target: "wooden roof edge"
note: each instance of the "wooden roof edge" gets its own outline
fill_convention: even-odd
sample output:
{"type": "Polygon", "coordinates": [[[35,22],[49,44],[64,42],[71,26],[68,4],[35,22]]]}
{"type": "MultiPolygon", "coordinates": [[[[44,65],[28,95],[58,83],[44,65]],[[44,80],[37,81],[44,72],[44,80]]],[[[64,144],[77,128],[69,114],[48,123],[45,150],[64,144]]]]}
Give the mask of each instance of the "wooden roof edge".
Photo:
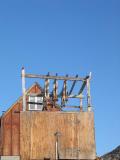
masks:
{"type": "MultiPolygon", "coordinates": [[[[38,82],[34,82],[33,86],[37,85],[40,90],[43,91],[45,90],[40,86],[38,82]]],[[[32,88],[32,87],[31,86],[31,88],[32,88]]]]}
{"type": "MultiPolygon", "coordinates": [[[[7,110],[6,111],[0,118],[2,118],[14,107],[17,103],[21,101],[23,96],[20,96],[7,110]]],[[[43,90],[43,88],[36,82],[35,82],[30,86],[32,87],[30,87],[26,90],[26,94],[35,86],[37,85],[39,88],[39,90],[40,88],[42,92],[43,90]]]]}

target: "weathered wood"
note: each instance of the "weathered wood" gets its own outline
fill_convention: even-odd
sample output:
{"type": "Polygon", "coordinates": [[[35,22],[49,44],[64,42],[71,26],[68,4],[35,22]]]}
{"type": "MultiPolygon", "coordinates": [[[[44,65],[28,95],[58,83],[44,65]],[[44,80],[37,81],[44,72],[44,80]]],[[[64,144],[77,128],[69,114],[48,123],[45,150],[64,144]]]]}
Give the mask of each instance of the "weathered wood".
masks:
{"type": "Polygon", "coordinates": [[[96,157],[95,143],[94,130],[94,116],[93,112],[74,112],[76,113],[70,112],[65,113],[63,112],[22,112],[21,114],[20,112],[21,126],[21,132],[20,136],[21,141],[20,150],[21,160],[36,159],[42,159],[46,158],[55,159],[56,153],[56,140],[55,133],[59,132],[60,134],[58,140],[58,154],[60,159],[95,159],[96,157]]]}
{"type": "Polygon", "coordinates": [[[62,104],[64,105],[67,98],[67,84],[66,79],[63,83],[62,98],[62,104]]]}
{"type": "Polygon", "coordinates": [[[2,148],[3,152],[2,150],[3,154],[3,155],[7,156],[8,155],[12,155],[12,123],[11,119],[12,115],[10,111],[10,114],[7,114],[5,118],[4,116],[3,123],[3,134],[2,132],[3,135],[2,136],[3,140],[2,138],[3,144],[2,148]]]}
{"type": "Polygon", "coordinates": [[[30,112],[21,112],[20,115],[20,129],[21,127],[20,132],[20,154],[22,157],[22,159],[26,160],[30,160],[30,155],[31,147],[30,142],[31,144],[31,117],[30,112]]]}
{"type": "MultiPolygon", "coordinates": [[[[53,99],[55,103],[58,99],[58,81],[55,79],[53,83],[53,99]]],[[[57,72],[56,75],[57,77],[57,72]]]]}
{"type": "Polygon", "coordinates": [[[45,96],[48,100],[49,98],[49,79],[45,79],[45,96]]]}
{"type": "Polygon", "coordinates": [[[25,77],[28,78],[34,78],[47,79],[52,79],[61,80],[65,80],[76,81],[74,80],[79,81],[86,81],[86,79],[85,78],[77,77],[72,77],[60,76],[56,76],[48,75],[50,76],[46,75],[42,75],[32,74],[25,74],[25,77]]]}
{"type": "Polygon", "coordinates": [[[25,70],[26,69],[22,68],[22,75],[21,73],[22,77],[22,86],[23,100],[23,111],[26,111],[26,95],[25,82],[25,70]]]}
{"type": "MultiPolygon", "coordinates": [[[[1,132],[0,130],[1,142],[0,146],[1,148],[1,155],[4,156],[13,156],[20,155],[20,111],[22,111],[22,97],[21,97],[9,108],[7,112],[5,112],[3,116],[1,118],[1,132]]],[[[27,93],[41,93],[41,89],[39,85],[38,87],[38,84],[34,84],[32,87],[27,90],[27,93]]]]}
{"type": "Polygon", "coordinates": [[[23,90],[23,111],[27,110],[26,109],[26,105],[25,100],[26,100],[25,95],[25,78],[36,78],[45,79],[45,95],[46,101],[47,103],[51,96],[53,98],[53,102],[55,106],[57,99],[58,101],[57,97],[60,97],[61,99],[61,106],[65,106],[65,102],[69,99],[67,98],[78,98],[83,91],[86,85],[87,85],[87,98],[88,108],[89,106],[88,111],[91,110],[91,98],[89,92],[90,94],[90,83],[91,73],[87,76],[83,78],[77,76],[79,75],[76,75],[76,77],[68,77],[68,75],[64,76],[56,76],[58,75],[54,76],[49,74],[49,73],[46,75],[30,74],[26,74],[24,68],[22,70],[22,80],[23,88],[22,86],[23,90]],[[83,82],[82,86],[79,91],[78,95],[76,95],[72,96],[71,94],[77,81],[81,81],[83,82]],[[57,93],[56,80],[63,80],[64,82],[63,88],[60,94],[58,96],[57,93]],[[54,82],[52,94],[49,94],[49,81],[50,79],[54,80],[54,82]],[[68,95],[67,88],[67,81],[73,81],[73,83],[69,93],[68,95]]]}
{"type": "Polygon", "coordinates": [[[15,156],[20,155],[20,113],[16,113],[15,111],[20,111],[20,105],[22,104],[18,103],[17,105],[13,107],[12,112],[12,120],[11,118],[12,122],[12,129],[11,127],[12,131],[11,130],[12,134],[12,147],[11,145],[12,149],[12,155],[17,155],[15,156]]]}
{"type": "Polygon", "coordinates": [[[90,110],[91,112],[91,100],[90,87],[91,73],[90,71],[89,78],[87,80],[87,100],[88,108],[88,112],[90,110]]]}

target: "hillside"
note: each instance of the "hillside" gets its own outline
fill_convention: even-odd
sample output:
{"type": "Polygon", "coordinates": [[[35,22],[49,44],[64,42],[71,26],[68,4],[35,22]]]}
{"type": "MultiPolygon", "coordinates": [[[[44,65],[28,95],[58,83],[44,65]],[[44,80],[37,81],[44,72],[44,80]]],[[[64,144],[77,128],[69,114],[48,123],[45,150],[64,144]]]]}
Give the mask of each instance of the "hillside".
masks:
{"type": "Polygon", "coordinates": [[[102,159],[103,160],[120,160],[120,146],[119,146],[112,151],[106,154],[101,157],[102,159]]]}

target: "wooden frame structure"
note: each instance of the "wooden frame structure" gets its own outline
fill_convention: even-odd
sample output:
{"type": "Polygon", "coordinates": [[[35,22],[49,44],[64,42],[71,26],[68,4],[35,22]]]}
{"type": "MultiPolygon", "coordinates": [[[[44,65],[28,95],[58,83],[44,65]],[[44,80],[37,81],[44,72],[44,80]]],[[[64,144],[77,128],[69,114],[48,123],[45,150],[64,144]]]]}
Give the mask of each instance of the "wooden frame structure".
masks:
{"type": "Polygon", "coordinates": [[[24,68],[22,68],[22,89],[23,95],[3,114],[1,118],[0,137],[0,155],[4,158],[8,157],[13,158],[12,156],[16,156],[22,160],[28,160],[49,159],[53,160],[64,159],[73,159],[96,160],[95,134],[94,121],[94,114],[91,108],[90,82],[91,78],[91,73],[87,76],[83,78],[76,76],[75,77],[63,76],[58,76],[57,73],[54,77],[49,73],[46,75],[42,75],[26,74],[24,68]],[[65,112],[59,106],[57,101],[61,97],[63,105],[70,98],[80,98],[80,111],[84,112],[73,112],[69,111],[65,112]],[[45,99],[46,110],[42,110],[38,111],[33,109],[32,111],[28,109],[29,101],[29,96],[35,96],[35,98],[42,97],[42,95],[45,99]],[[25,78],[39,78],[45,80],[45,85],[44,90],[37,82],[33,85],[26,91],[25,78]],[[82,110],[82,100],[84,92],[84,88],[87,96],[87,110],[82,110]],[[81,81],[82,85],[79,89],[77,96],[72,94],[75,86],[78,81],[81,81]],[[58,82],[62,80],[63,85],[60,93],[58,93],[58,82]],[[50,84],[52,79],[53,85],[52,92],[50,92],[51,89],[50,84]],[[71,81],[72,83],[69,88],[67,81],[71,81]]]}
{"type": "Polygon", "coordinates": [[[22,71],[22,75],[21,73],[22,79],[22,85],[23,101],[23,111],[26,111],[26,95],[25,82],[25,78],[35,78],[44,79],[45,81],[45,89],[44,87],[45,93],[45,97],[47,101],[50,97],[49,88],[50,80],[54,80],[53,89],[52,93],[54,104],[58,100],[58,96],[60,98],[61,96],[62,103],[61,101],[61,106],[64,106],[65,104],[65,100],[66,102],[68,98],[79,98],[80,100],[80,110],[82,110],[82,102],[83,96],[82,94],[85,87],[87,88],[87,103],[88,111],[91,111],[91,100],[90,87],[91,73],[91,71],[89,75],[83,78],[80,77],[79,78],[77,74],[75,77],[71,77],[67,75],[65,76],[58,76],[57,74],[54,76],[49,73],[46,75],[30,74],[25,73],[25,70],[23,66],[22,71]],[[72,92],[75,86],[77,81],[81,81],[82,83],[82,85],[77,95],[72,95],[72,92]],[[60,94],[58,94],[58,80],[62,80],[63,82],[63,86],[62,90],[60,94]],[[73,82],[69,92],[68,94],[67,90],[67,81],[71,81],[73,82]]]}

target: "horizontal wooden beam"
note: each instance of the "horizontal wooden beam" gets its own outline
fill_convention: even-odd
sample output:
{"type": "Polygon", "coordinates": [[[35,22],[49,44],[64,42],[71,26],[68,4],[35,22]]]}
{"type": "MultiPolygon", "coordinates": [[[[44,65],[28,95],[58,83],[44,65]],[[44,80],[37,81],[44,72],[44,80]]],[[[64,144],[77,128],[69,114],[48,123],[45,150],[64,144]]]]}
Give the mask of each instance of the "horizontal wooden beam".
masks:
{"type": "Polygon", "coordinates": [[[85,97],[81,95],[81,94],[79,95],[70,95],[66,98],[78,98],[83,99],[85,97]]]}
{"type": "MultiPolygon", "coordinates": [[[[56,80],[54,79],[59,80],[63,80],[76,81],[86,81],[86,76],[85,78],[77,77],[73,77],[59,76],[45,75],[29,74],[25,74],[25,77],[28,78],[34,78],[47,79],[52,79],[56,80]]],[[[87,76],[88,78],[90,77],[88,76],[87,76]]]]}

